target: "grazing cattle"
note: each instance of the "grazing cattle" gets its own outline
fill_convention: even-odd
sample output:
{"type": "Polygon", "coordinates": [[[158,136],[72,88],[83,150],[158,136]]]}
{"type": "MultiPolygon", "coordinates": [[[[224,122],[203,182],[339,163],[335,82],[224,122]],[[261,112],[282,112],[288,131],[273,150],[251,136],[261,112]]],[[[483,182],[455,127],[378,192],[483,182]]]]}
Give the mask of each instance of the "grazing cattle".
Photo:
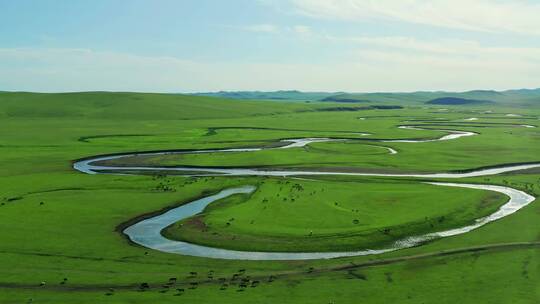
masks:
{"type": "Polygon", "coordinates": [[[140,284],[139,289],[142,290],[148,289],[150,287],[148,283],[144,282],[140,284]]]}

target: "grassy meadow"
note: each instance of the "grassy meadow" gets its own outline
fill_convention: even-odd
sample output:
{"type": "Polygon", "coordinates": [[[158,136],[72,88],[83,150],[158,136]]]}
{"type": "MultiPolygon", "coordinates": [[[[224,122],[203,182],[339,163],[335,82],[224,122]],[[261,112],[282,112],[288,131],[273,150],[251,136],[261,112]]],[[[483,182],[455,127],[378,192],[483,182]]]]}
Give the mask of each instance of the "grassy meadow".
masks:
{"type": "MultiPolygon", "coordinates": [[[[295,261],[242,261],[209,259],[163,253],[132,244],[120,231],[133,218],[182,204],[229,187],[250,184],[259,187],[251,196],[234,196],[212,204],[201,214],[173,225],[164,232],[169,237],[225,248],[277,251],[316,251],[347,250],[383,246],[403,236],[460,226],[492,212],[507,200],[504,196],[485,191],[426,185],[417,179],[328,176],[314,178],[202,177],[139,175],[86,175],[72,169],[73,160],[96,155],[136,151],[275,146],[280,139],[308,137],[331,137],[357,139],[353,141],[316,143],[300,148],[241,153],[188,154],[122,159],[123,164],[241,167],[304,168],[383,172],[442,172],[540,160],[540,131],[520,125],[540,126],[540,106],[516,107],[509,103],[461,106],[441,106],[405,102],[402,109],[351,109],[351,103],[317,102],[279,102],[178,95],[104,92],[48,94],[2,92],[0,102],[0,303],[359,303],[537,303],[540,298],[540,207],[537,200],[514,214],[466,234],[437,240],[421,246],[379,255],[323,260],[295,261]],[[383,139],[436,138],[447,133],[440,129],[471,131],[479,135],[447,141],[420,143],[379,142],[383,139]],[[419,125],[433,130],[399,130],[398,125],[419,125]],[[399,153],[392,155],[379,146],[391,147],[399,153]]],[[[451,182],[504,184],[540,196],[540,170],[530,170],[486,177],[461,179],[451,182]]]]}

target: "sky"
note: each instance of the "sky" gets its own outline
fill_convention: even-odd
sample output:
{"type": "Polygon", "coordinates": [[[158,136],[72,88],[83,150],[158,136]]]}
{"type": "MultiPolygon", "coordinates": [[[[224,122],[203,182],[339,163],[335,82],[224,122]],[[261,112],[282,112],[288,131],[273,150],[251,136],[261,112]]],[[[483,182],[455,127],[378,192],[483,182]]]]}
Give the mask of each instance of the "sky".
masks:
{"type": "Polygon", "coordinates": [[[372,0],[115,0],[0,0],[0,91],[29,91],[50,92],[83,91],[192,92],[251,90],[278,90],[376,92],[494,89],[540,88],[540,1],[534,0],[372,0]]]}

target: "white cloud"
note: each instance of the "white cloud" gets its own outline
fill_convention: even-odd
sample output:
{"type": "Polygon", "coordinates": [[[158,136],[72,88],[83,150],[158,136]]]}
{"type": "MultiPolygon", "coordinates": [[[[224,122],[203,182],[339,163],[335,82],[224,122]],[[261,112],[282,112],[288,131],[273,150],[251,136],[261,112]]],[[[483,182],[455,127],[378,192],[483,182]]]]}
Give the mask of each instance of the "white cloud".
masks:
{"type": "Polygon", "coordinates": [[[374,1],[368,0],[292,0],[297,10],[302,13],[313,17],[349,20],[394,20],[412,23],[456,29],[489,32],[504,32],[525,34],[540,35],[540,3],[535,1],[517,0],[401,0],[378,0],[374,1]]]}
{"type": "Polygon", "coordinates": [[[253,24],[255,25],[250,25],[241,27],[241,29],[248,31],[254,32],[269,33],[275,33],[279,31],[279,30],[278,26],[270,24],[253,24]]]}
{"type": "Polygon", "coordinates": [[[202,84],[203,79],[199,76],[199,66],[192,62],[170,57],[146,57],[123,53],[93,51],[88,49],[73,49],[61,48],[51,49],[29,48],[0,49],[0,89],[40,91],[69,91],[92,90],[108,90],[161,91],[178,90],[183,88],[183,79],[190,79],[191,85],[202,84]]]}
{"type": "Polygon", "coordinates": [[[496,89],[534,87],[540,83],[540,49],[501,48],[485,47],[469,41],[455,42],[453,52],[446,52],[444,43],[419,41],[397,37],[383,38],[359,38],[358,47],[348,54],[342,54],[342,60],[331,63],[295,64],[281,64],[262,62],[199,62],[170,57],[151,57],[124,53],[106,52],[83,49],[40,49],[34,48],[14,49],[8,48],[0,49],[0,90],[57,91],[84,91],[91,90],[173,92],[229,90],[270,90],[287,89],[339,91],[393,91],[438,90],[496,89]]]}
{"type": "Polygon", "coordinates": [[[530,87],[537,87],[540,82],[540,48],[520,48],[483,46],[475,41],[457,40],[421,41],[412,38],[396,37],[384,38],[358,38],[357,41],[363,46],[352,52],[349,57],[356,66],[372,70],[381,83],[394,83],[395,87],[404,87],[420,90],[424,88],[434,90],[441,89],[458,91],[473,89],[496,89],[530,87]],[[385,72],[375,71],[383,68],[385,72]]]}
{"type": "Polygon", "coordinates": [[[285,34],[283,35],[296,34],[302,36],[306,36],[311,34],[312,32],[310,27],[305,25],[283,26],[271,24],[256,24],[252,25],[248,25],[239,27],[235,26],[230,27],[238,29],[245,31],[260,33],[285,34]]]}
{"type": "Polygon", "coordinates": [[[293,26],[292,29],[295,33],[302,35],[312,34],[311,33],[311,28],[309,26],[301,25],[295,25],[297,26],[293,26]]]}
{"type": "Polygon", "coordinates": [[[505,62],[515,63],[517,59],[533,64],[540,59],[540,48],[531,47],[484,46],[476,41],[459,39],[420,40],[412,37],[393,36],[381,37],[345,37],[325,35],[318,37],[331,41],[343,41],[352,43],[369,48],[375,48],[389,52],[396,52],[400,53],[407,52],[414,54],[416,56],[423,56],[427,54],[442,56],[446,58],[456,57],[465,58],[471,58],[491,56],[497,56],[501,64],[505,64],[505,62]]]}

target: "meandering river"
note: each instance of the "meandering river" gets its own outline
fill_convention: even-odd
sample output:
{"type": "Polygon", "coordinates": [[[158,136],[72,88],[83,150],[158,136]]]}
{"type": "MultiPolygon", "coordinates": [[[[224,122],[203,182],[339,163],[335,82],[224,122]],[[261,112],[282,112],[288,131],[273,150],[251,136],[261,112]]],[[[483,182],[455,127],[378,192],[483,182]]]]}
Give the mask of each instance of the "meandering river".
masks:
{"type": "MultiPolygon", "coordinates": [[[[202,212],[207,205],[217,200],[239,193],[250,193],[256,190],[254,186],[225,189],[216,194],[198,199],[151,218],[140,221],[130,226],[123,231],[132,241],[145,247],[165,252],[179,254],[210,258],[250,260],[293,260],[320,259],[377,254],[413,247],[433,239],[463,234],[478,228],[486,224],[512,214],[535,200],[534,197],[522,191],[508,187],[492,185],[428,182],[434,186],[457,187],[486,190],[498,192],[507,196],[509,200],[491,215],[478,219],[473,223],[463,227],[421,235],[414,235],[397,241],[389,247],[341,252],[275,252],[241,251],[216,248],[167,239],[160,233],[164,228],[178,221],[202,212]]],[[[304,170],[280,170],[233,168],[195,167],[154,167],[132,166],[108,166],[95,163],[140,155],[191,154],[223,152],[253,152],[265,149],[276,149],[299,148],[315,142],[344,141],[355,139],[331,138],[300,138],[282,140],[283,145],[271,148],[245,148],[137,153],[95,157],[75,162],[73,166],[78,171],[89,174],[130,172],[147,170],[152,171],[178,171],[194,176],[222,175],[231,176],[292,176],[325,175],[369,176],[431,178],[459,178],[485,176],[514,171],[540,167],[540,163],[502,166],[496,168],[480,169],[462,173],[454,173],[450,172],[418,174],[392,174],[332,171],[327,172],[304,170]]],[[[450,140],[477,135],[477,133],[451,130],[437,130],[449,133],[436,139],[399,139],[375,140],[379,142],[392,142],[415,143],[450,140]]],[[[417,126],[399,126],[403,129],[427,130],[417,126]]],[[[389,147],[380,146],[387,149],[391,155],[399,152],[389,147]]]]}

